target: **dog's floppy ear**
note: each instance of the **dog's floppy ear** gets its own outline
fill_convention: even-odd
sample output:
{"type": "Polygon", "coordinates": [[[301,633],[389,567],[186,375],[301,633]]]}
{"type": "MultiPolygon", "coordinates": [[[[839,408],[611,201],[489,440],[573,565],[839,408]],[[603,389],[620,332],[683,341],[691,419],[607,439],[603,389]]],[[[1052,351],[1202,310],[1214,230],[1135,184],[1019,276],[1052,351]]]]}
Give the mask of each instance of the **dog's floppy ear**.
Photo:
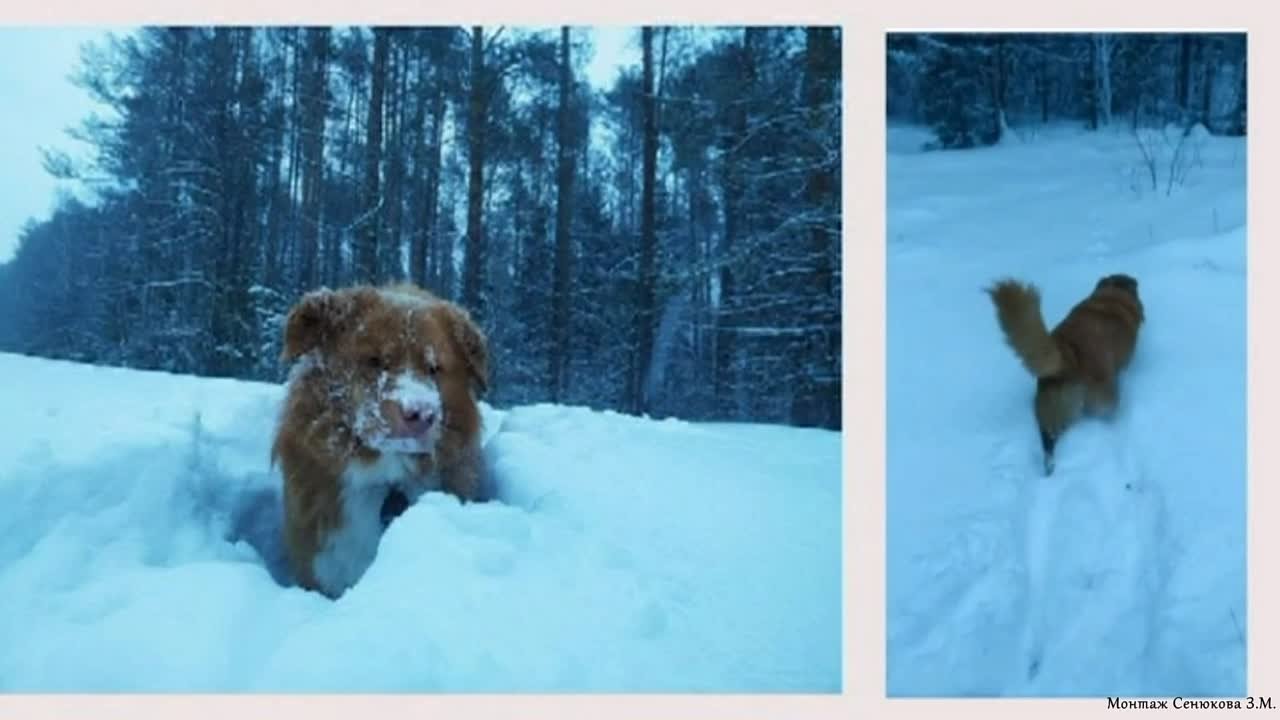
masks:
{"type": "Polygon", "coordinates": [[[488,373],[489,367],[487,341],[483,333],[466,310],[450,302],[440,302],[437,306],[443,318],[447,331],[467,364],[469,373],[480,395],[487,391],[489,377],[488,373]]]}
{"type": "Polygon", "coordinates": [[[306,294],[294,306],[287,317],[284,330],[281,358],[283,362],[291,362],[301,356],[329,343],[346,321],[354,308],[353,298],[350,294],[326,289],[320,289],[306,294]]]}

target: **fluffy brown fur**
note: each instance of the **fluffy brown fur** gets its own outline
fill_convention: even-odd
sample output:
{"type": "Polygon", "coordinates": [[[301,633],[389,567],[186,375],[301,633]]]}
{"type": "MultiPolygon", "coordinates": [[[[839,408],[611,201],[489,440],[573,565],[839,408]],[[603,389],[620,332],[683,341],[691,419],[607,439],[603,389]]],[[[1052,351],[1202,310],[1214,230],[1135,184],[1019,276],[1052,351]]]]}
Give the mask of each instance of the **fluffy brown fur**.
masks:
{"type": "Polygon", "coordinates": [[[378,288],[367,286],[310,292],[297,303],[286,320],[282,360],[294,363],[271,457],[281,465],[284,482],[284,541],[297,583],[335,598],[363,572],[368,552],[355,552],[361,559],[346,562],[347,571],[321,571],[318,556],[341,556],[353,532],[369,542],[368,502],[359,506],[354,497],[384,497],[398,489],[413,498],[426,490],[440,488],[466,501],[481,498],[480,416],[474,396],[487,388],[488,356],[485,338],[464,310],[417,287],[404,284],[378,288]]]}
{"type": "Polygon", "coordinates": [[[1045,474],[1051,474],[1054,466],[1054,447],[1064,431],[1083,415],[1109,416],[1115,408],[1118,392],[1118,376],[1131,360],[1144,314],[1136,279],[1123,273],[1101,277],[1090,295],[1075,306],[1050,333],[1041,314],[1039,291],[1033,286],[1009,279],[1001,280],[986,290],[994,302],[998,321],[1008,343],[1038,382],[1034,405],[1044,453],[1045,474]]]}

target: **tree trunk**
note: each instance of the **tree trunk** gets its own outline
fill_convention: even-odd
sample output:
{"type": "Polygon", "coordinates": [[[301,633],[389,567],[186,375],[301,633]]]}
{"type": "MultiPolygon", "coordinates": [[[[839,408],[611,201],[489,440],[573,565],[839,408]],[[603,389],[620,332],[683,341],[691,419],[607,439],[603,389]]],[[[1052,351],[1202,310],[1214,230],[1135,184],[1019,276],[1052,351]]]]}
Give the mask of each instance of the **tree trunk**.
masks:
{"type": "Polygon", "coordinates": [[[322,27],[307,29],[305,78],[303,82],[302,113],[302,204],[299,249],[299,272],[298,281],[301,291],[309,290],[317,284],[317,256],[322,230],[322,209],[324,166],[324,136],[327,101],[327,70],[330,29],[322,27]]]}
{"type": "Polygon", "coordinates": [[[1006,113],[1008,76],[1007,42],[1003,35],[996,35],[994,58],[995,66],[993,96],[993,108],[997,142],[1002,139],[1007,131],[1007,117],[1006,113]]]}
{"type": "MultiPolygon", "coordinates": [[[[424,254],[426,258],[434,258],[429,274],[424,267],[423,274],[424,282],[428,281],[434,286],[444,292],[445,281],[444,263],[453,261],[441,249],[439,212],[440,182],[443,156],[443,125],[446,111],[444,82],[442,78],[436,81],[437,85],[432,108],[432,134],[430,154],[427,170],[425,201],[425,228],[426,234],[424,254]]],[[[448,247],[452,247],[451,240],[448,247]]]]}
{"type": "Polygon", "coordinates": [[[420,42],[415,44],[416,51],[413,65],[417,74],[417,83],[414,94],[414,112],[410,123],[412,136],[411,155],[413,164],[410,197],[410,238],[408,279],[421,286],[426,286],[425,272],[426,268],[428,225],[426,205],[426,187],[425,168],[427,162],[426,122],[429,99],[427,92],[427,71],[422,46],[420,42]]]}
{"type": "Polygon", "coordinates": [[[1047,124],[1050,116],[1050,81],[1049,68],[1050,66],[1047,54],[1043,54],[1039,59],[1038,70],[1038,86],[1041,109],[1041,120],[1042,124],[1047,124]]]}
{"type": "Polygon", "coordinates": [[[387,99],[388,131],[386,157],[386,189],[384,193],[386,224],[386,233],[382,243],[382,278],[396,280],[403,279],[402,241],[403,221],[403,196],[405,169],[403,130],[404,100],[407,94],[405,90],[404,31],[396,30],[392,67],[390,71],[391,83],[391,93],[387,99]]]}
{"type": "MultiPolygon", "coordinates": [[[[208,325],[210,345],[199,360],[201,366],[190,369],[200,374],[227,376],[235,372],[232,355],[228,350],[235,346],[236,291],[235,273],[240,245],[237,186],[241,179],[240,158],[246,150],[237,141],[231,110],[235,100],[234,79],[238,73],[235,65],[234,32],[231,28],[219,27],[213,31],[211,79],[206,95],[212,115],[212,145],[217,172],[207,195],[215,209],[209,230],[215,241],[209,249],[212,256],[212,274],[222,286],[212,299],[212,311],[208,325]]],[[[184,312],[191,316],[193,308],[185,307],[184,312]]]]}
{"type": "Polygon", "coordinates": [[[656,256],[656,222],[655,211],[657,135],[653,47],[653,28],[645,25],[642,29],[642,94],[642,171],[641,228],[636,323],[636,350],[637,368],[633,378],[632,397],[634,411],[640,415],[648,410],[650,400],[645,389],[653,362],[656,306],[655,260],[656,256]]]}
{"type": "Polygon", "coordinates": [[[383,28],[374,28],[374,55],[371,77],[365,162],[364,209],[359,222],[359,241],[354,280],[358,282],[377,282],[379,278],[379,242],[384,199],[381,194],[381,177],[383,130],[383,112],[389,45],[388,31],[383,28]]]}
{"type": "MultiPolygon", "coordinates": [[[[276,93],[276,116],[279,125],[273,134],[272,149],[272,157],[269,168],[270,181],[267,187],[269,206],[267,216],[266,243],[264,250],[265,282],[266,286],[275,290],[282,289],[282,268],[279,255],[281,244],[280,237],[283,211],[293,201],[283,191],[280,178],[284,159],[284,144],[287,136],[285,127],[286,109],[286,93],[283,88],[277,88],[276,93]]],[[[277,49],[274,71],[282,75],[286,66],[284,49],[277,49]]]]}
{"type": "MultiPolygon", "coordinates": [[[[357,174],[357,161],[351,149],[356,136],[355,123],[358,116],[359,78],[353,78],[348,90],[346,108],[344,114],[344,127],[340,136],[342,140],[337,152],[342,164],[340,172],[343,177],[350,178],[357,174]]],[[[326,281],[331,287],[346,284],[354,273],[355,259],[348,263],[343,262],[341,250],[344,239],[347,235],[347,230],[334,227],[330,233],[330,240],[326,248],[326,256],[330,278],[326,281]]],[[[358,252],[358,242],[353,239],[351,244],[353,256],[358,252]]]]}
{"type": "Polygon", "coordinates": [[[1094,49],[1097,56],[1096,64],[1097,72],[1097,94],[1096,103],[1098,110],[1098,118],[1101,126],[1109,126],[1112,121],[1112,101],[1111,60],[1113,45],[1113,36],[1108,33],[1099,33],[1094,35],[1094,49]]]}
{"type": "Polygon", "coordinates": [[[1192,57],[1194,49],[1194,36],[1189,33],[1184,33],[1180,37],[1179,67],[1177,89],[1177,102],[1184,116],[1190,113],[1190,88],[1192,57]]]}
{"type": "Polygon", "coordinates": [[[570,29],[565,25],[561,30],[561,56],[559,86],[559,105],[557,115],[557,200],[555,222],[555,248],[553,278],[552,339],[551,353],[553,386],[552,397],[554,402],[562,402],[567,394],[570,342],[571,313],[570,280],[572,275],[570,229],[575,163],[575,152],[570,135],[570,100],[573,81],[570,51],[570,29]]]}
{"type": "Polygon", "coordinates": [[[1200,121],[1208,131],[1213,129],[1212,106],[1215,76],[1217,71],[1217,61],[1218,47],[1212,38],[1206,36],[1201,42],[1202,93],[1201,104],[1200,121]]]}
{"type": "Polygon", "coordinates": [[[468,100],[468,182],[466,244],[462,283],[462,303],[480,317],[484,317],[484,306],[487,299],[484,284],[487,257],[485,237],[483,228],[484,180],[487,117],[485,112],[489,80],[486,76],[483,29],[479,26],[473,26],[471,33],[470,90],[468,100]]]}
{"type": "Polygon", "coordinates": [[[1101,125],[1101,111],[1099,101],[1099,55],[1097,51],[1096,35],[1089,43],[1088,62],[1088,92],[1086,98],[1088,110],[1088,130],[1097,131],[1101,125]]]}
{"type": "Polygon", "coordinates": [[[748,27],[743,30],[738,67],[738,82],[742,91],[733,107],[729,124],[731,130],[726,142],[722,187],[724,210],[724,226],[718,256],[720,262],[718,307],[716,312],[715,365],[713,383],[716,411],[728,417],[738,417],[736,390],[738,386],[737,369],[735,361],[737,351],[736,326],[740,318],[734,265],[731,258],[744,236],[744,186],[742,153],[749,121],[747,99],[755,83],[754,47],[760,28],[748,27]]]}
{"type": "Polygon", "coordinates": [[[284,274],[296,285],[298,269],[295,258],[295,250],[298,240],[299,221],[301,208],[293,199],[298,197],[299,184],[301,176],[302,154],[301,110],[303,93],[301,81],[302,73],[300,69],[304,55],[300,38],[301,30],[296,28],[289,31],[289,51],[292,58],[291,66],[292,70],[287,80],[291,88],[293,99],[289,120],[291,130],[288,166],[287,195],[289,199],[289,210],[287,226],[279,252],[278,262],[288,271],[284,274]]]}
{"type": "Polygon", "coordinates": [[[1247,37],[1242,36],[1240,41],[1241,47],[1240,68],[1238,74],[1238,97],[1237,106],[1234,112],[1234,130],[1237,135],[1247,135],[1247,37]]]}
{"type": "Polygon", "coordinates": [[[809,361],[805,365],[807,377],[800,379],[792,407],[792,421],[799,425],[810,425],[838,429],[841,425],[841,354],[840,299],[834,289],[840,230],[840,219],[838,180],[839,162],[823,162],[822,140],[830,133],[831,126],[825,116],[831,103],[836,102],[834,87],[840,71],[840,52],[834,29],[829,27],[806,28],[805,71],[803,83],[803,101],[809,120],[807,131],[818,145],[805,186],[805,197],[813,216],[820,219],[809,230],[807,254],[814,264],[807,285],[814,290],[815,299],[811,325],[824,328],[805,342],[809,361]]]}

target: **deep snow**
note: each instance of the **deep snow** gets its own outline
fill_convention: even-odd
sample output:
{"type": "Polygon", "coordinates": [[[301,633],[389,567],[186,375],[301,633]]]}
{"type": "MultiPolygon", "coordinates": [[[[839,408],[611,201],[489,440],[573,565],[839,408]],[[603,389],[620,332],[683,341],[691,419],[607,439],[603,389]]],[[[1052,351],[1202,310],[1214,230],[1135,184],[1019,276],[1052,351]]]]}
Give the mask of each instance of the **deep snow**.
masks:
{"type": "Polygon", "coordinates": [[[607,691],[838,692],[841,687],[841,446],[839,433],[778,427],[656,420],[550,405],[485,410],[486,448],[501,502],[464,506],[438,492],[425,496],[392,524],[366,577],[337,602],[289,586],[278,545],[278,472],[268,466],[270,438],[282,393],[281,386],[106,368],[0,354],[0,598],[0,689],[7,691],[607,691]]]}
{"type": "Polygon", "coordinates": [[[1168,191],[1166,179],[1174,145],[1148,134],[1160,154],[1158,191],[1153,191],[1134,138],[1121,131],[1093,133],[1059,128],[983,150],[920,152],[926,134],[914,128],[890,127],[888,150],[887,344],[887,554],[888,690],[890,695],[975,696],[1244,695],[1246,671],[1246,482],[1245,141],[1194,134],[1183,147],[1185,182],[1168,191]],[[1136,275],[1147,314],[1134,362],[1121,381],[1121,402],[1115,422],[1088,421],[1067,432],[1058,446],[1056,474],[1045,478],[1031,402],[1035,384],[1000,336],[991,302],[980,289],[1008,274],[1040,286],[1047,323],[1054,324],[1111,271],[1136,275]]]}

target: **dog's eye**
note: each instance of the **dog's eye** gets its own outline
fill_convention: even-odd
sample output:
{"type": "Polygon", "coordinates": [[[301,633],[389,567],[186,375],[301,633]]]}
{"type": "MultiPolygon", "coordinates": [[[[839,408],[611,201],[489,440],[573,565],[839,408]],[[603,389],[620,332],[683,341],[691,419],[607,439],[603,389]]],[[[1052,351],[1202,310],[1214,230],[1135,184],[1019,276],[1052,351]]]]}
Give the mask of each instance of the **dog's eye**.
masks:
{"type": "Polygon", "coordinates": [[[382,357],[376,354],[373,354],[366,357],[365,361],[367,366],[371,369],[380,370],[385,367],[385,363],[382,357]]]}

